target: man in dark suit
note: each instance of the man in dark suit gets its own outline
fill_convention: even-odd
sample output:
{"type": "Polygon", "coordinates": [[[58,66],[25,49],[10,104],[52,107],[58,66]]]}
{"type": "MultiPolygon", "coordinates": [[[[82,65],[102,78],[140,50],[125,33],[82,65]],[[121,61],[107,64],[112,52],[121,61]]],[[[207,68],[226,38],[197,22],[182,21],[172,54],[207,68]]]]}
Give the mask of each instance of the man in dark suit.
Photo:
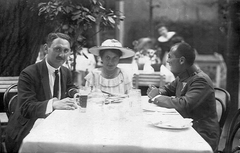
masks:
{"type": "Polygon", "coordinates": [[[47,53],[46,57],[40,62],[29,66],[22,71],[19,77],[18,86],[18,101],[16,110],[14,114],[10,117],[6,130],[6,137],[5,141],[7,150],[9,152],[18,152],[20,146],[25,136],[29,133],[33,126],[36,120],[40,118],[46,118],[50,113],[56,109],[67,109],[71,110],[77,108],[76,104],[69,97],[71,92],[71,96],[77,92],[77,88],[73,85],[70,70],[63,66],[62,65],[67,59],[70,53],[70,48],[71,42],[69,36],[61,33],[49,33],[47,40],[47,44],[44,46],[47,53]]]}

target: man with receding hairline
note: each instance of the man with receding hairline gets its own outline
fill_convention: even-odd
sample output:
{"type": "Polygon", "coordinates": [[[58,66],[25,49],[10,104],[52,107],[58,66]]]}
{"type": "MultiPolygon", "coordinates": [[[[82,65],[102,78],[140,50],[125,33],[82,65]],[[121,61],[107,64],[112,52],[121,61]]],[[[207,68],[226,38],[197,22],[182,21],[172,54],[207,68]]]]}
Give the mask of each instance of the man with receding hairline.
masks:
{"type": "Polygon", "coordinates": [[[71,40],[69,36],[65,34],[61,33],[50,33],[47,38],[47,42],[44,46],[47,53],[47,56],[42,61],[35,64],[29,66],[22,71],[19,77],[18,86],[18,101],[16,105],[16,111],[10,116],[8,124],[6,130],[6,135],[5,140],[6,148],[8,152],[17,152],[21,144],[24,137],[29,133],[33,126],[36,120],[40,118],[45,118],[51,113],[55,110],[63,109],[66,110],[72,110],[77,108],[77,107],[73,100],[68,98],[77,92],[77,88],[73,84],[70,70],[63,66],[62,65],[67,59],[71,51],[70,47],[71,45],[71,40]]]}
{"type": "Polygon", "coordinates": [[[217,148],[220,136],[220,130],[216,108],[215,96],[214,89],[212,82],[208,75],[207,75],[197,67],[194,65],[195,57],[195,51],[188,43],[182,42],[183,43],[178,43],[173,46],[168,54],[168,58],[167,61],[169,64],[171,72],[176,76],[175,80],[169,84],[159,89],[155,87],[149,86],[147,93],[151,101],[152,102],[159,106],[169,108],[174,108],[185,118],[193,118],[193,127],[209,144],[212,147],[213,151],[217,151],[217,148]]]}

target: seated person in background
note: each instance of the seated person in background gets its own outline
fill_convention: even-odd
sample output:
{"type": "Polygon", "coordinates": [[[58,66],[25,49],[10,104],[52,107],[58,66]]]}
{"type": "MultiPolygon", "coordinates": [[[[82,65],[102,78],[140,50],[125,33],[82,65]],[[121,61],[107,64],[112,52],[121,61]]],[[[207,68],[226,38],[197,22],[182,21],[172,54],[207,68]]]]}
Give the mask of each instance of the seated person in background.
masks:
{"type": "Polygon", "coordinates": [[[178,43],[172,47],[168,55],[168,62],[170,66],[170,70],[175,74],[176,78],[173,82],[163,87],[158,89],[155,87],[149,87],[147,93],[152,102],[159,106],[169,108],[174,108],[185,118],[193,118],[193,127],[210,145],[215,152],[218,145],[220,135],[220,131],[216,109],[215,95],[213,85],[211,79],[204,72],[197,68],[194,64],[195,58],[195,54],[194,50],[191,46],[186,43],[178,43]]]}
{"type": "Polygon", "coordinates": [[[149,60],[151,61],[151,65],[154,64],[160,64],[161,62],[159,57],[157,57],[156,52],[156,50],[152,49],[148,49],[147,52],[148,52],[149,60]]]}
{"type": "Polygon", "coordinates": [[[154,44],[154,40],[150,38],[146,37],[143,38],[138,39],[140,40],[135,40],[133,43],[134,49],[136,53],[133,59],[133,62],[137,64],[139,70],[143,70],[144,65],[147,61],[150,65],[153,64],[157,64],[155,63],[159,61],[156,61],[154,55],[155,53],[153,49],[152,49],[154,44]],[[149,52],[153,53],[150,56],[149,52]],[[151,60],[152,58],[152,62],[151,60]]]}
{"type": "Polygon", "coordinates": [[[117,67],[120,58],[126,58],[134,56],[135,52],[130,49],[126,48],[123,48],[121,43],[118,41],[114,39],[109,39],[104,41],[100,47],[93,47],[88,50],[93,54],[101,57],[102,63],[102,67],[94,70],[88,73],[89,74],[85,77],[86,81],[86,87],[91,87],[99,89],[102,91],[108,92],[110,93],[127,94],[128,92],[132,87],[132,78],[129,77],[124,70],[117,67]]]}
{"type": "Polygon", "coordinates": [[[156,51],[157,50],[151,49],[147,49],[147,53],[148,53],[146,57],[147,57],[145,63],[144,61],[143,71],[149,72],[150,73],[156,71],[154,72],[160,71],[161,62],[159,58],[158,56],[157,58],[156,51]]]}
{"type": "Polygon", "coordinates": [[[22,71],[19,77],[18,86],[18,101],[17,105],[16,110],[9,120],[6,130],[6,138],[5,140],[7,152],[18,152],[20,146],[24,137],[29,133],[33,126],[36,120],[40,118],[45,118],[53,111],[57,109],[66,109],[71,110],[77,108],[76,104],[69,98],[66,97],[74,94],[78,91],[72,83],[72,79],[70,70],[62,65],[68,57],[71,51],[70,47],[71,41],[70,37],[68,35],[60,33],[49,33],[47,40],[47,44],[45,44],[45,48],[47,53],[46,57],[42,61],[35,64],[29,66],[22,71]]]}

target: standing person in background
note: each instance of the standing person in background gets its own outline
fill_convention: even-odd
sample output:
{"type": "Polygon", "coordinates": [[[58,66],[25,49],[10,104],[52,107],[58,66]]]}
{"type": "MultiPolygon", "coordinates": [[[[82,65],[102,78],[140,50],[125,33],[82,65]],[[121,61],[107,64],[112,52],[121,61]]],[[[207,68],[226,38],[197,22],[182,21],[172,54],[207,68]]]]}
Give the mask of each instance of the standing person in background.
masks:
{"type": "Polygon", "coordinates": [[[191,46],[186,43],[178,43],[172,47],[168,55],[168,62],[170,66],[170,70],[175,74],[176,78],[173,82],[163,87],[158,89],[155,87],[149,87],[147,93],[152,102],[159,106],[169,108],[173,108],[177,110],[184,118],[193,118],[193,128],[207,141],[214,151],[218,150],[217,149],[220,136],[220,130],[216,108],[215,94],[213,84],[210,78],[202,71],[194,65],[195,57],[195,50],[191,46]]]}
{"type": "Polygon", "coordinates": [[[184,42],[183,38],[177,35],[177,33],[173,31],[168,31],[167,27],[163,26],[162,26],[158,28],[158,32],[160,36],[159,36],[157,40],[158,40],[157,46],[158,48],[159,53],[160,51],[160,59],[165,66],[166,63],[166,57],[167,53],[173,45],[180,42],[184,42]]]}
{"type": "Polygon", "coordinates": [[[119,63],[119,59],[128,58],[134,56],[135,52],[131,49],[122,47],[122,44],[118,41],[114,39],[107,39],[102,43],[100,47],[93,47],[88,50],[93,54],[97,56],[100,56],[102,61],[102,67],[94,70],[88,73],[89,74],[85,77],[86,81],[86,86],[89,87],[94,87],[104,92],[108,92],[113,94],[117,93],[118,94],[127,94],[128,92],[132,87],[132,78],[130,78],[128,74],[122,69],[118,67],[117,67],[119,63]]]}
{"type": "Polygon", "coordinates": [[[95,58],[93,54],[89,53],[88,48],[83,48],[81,47],[77,49],[76,62],[76,76],[74,82],[75,85],[79,87],[84,86],[85,86],[85,81],[84,77],[91,71],[96,67],[96,62],[95,58]]]}
{"type": "Polygon", "coordinates": [[[40,50],[38,54],[38,56],[36,60],[36,64],[37,63],[43,60],[44,59],[46,54],[44,50],[44,45],[41,45],[40,50]]]}
{"type": "Polygon", "coordinates": [[[6,135],[5,140],[6,148],[8,152],[18,152],[20,146],[24,138],[30,131],[37,120],[41,118],[45,118],[51,113],[55,110],[72,110],[77,108],[75,102],[68,97],[71,96],[78,92],[76,87],[73,84],[70,70],[66,67],[62,66],[68,57],[71,51],[70,47],[71,41],[70,37],[68,35],[61,33],[50,33],[47,38],[47,42],[44,46],[47,54],[45,58],[40,62],[29,66],[22,71],[19,77],[18,86],[18,100],[16,110],[10,118],[8,124],[6,128],[6,135]]]}

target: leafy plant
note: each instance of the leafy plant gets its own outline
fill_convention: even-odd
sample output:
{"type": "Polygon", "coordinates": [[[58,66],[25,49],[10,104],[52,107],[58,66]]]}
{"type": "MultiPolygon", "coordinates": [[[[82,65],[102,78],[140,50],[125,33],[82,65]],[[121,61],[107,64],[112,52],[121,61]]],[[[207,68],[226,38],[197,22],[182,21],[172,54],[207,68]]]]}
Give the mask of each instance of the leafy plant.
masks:
{"type": "Polygon", "coordinates": [[[106,27],[110,27],[114,28],[116,19],[124,20],[122,19],[125,17],[116,15],[114,11],[110,9],[105,8],[103,4],[104,4],[104,0],[80,0],[82,1],[76,0],[49,0],[51,1],[38,3],[38,15],[44,17],[45,20],[49,25],[54,27],[54,31],[66,33],[72,37],[73,41],[72,49],[75,56],[75,48],[79,46],[83,46],[86,42],[86,38],[84,36],[84,32],[93,27],[93,25],[99,25],[101,31],[106,27]]]}

